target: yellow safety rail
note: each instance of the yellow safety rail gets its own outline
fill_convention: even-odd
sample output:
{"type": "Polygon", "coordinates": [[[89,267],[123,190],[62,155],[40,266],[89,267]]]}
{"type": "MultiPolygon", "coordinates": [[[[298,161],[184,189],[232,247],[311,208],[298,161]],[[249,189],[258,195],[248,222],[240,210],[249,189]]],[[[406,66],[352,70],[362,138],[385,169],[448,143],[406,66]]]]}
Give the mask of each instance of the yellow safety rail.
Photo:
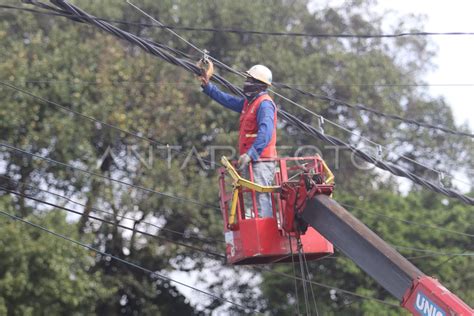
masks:
{"type": "Polygon", "coordinates": [[[327,165],[323,159],[321,159],[323,166],[323,167],[325,174],[326,177],[325,184],[334,184],[335,175],[334,177],[334,175],[327,165]]]}
{"type": "Polygon", "coordinates": [[[266,186],[258,184],[248,180],[241,177],[232,164],[224,155],[221,159],[221,162],[228,172],[233,179],[233,191],[231,207],[229,218],[229,224],[235,224],[237,206],[239,195],[239,190],[242,186],[252,190],[257,192],[266,193],[279,192],[281,188],[280,186],[266,186]]]}

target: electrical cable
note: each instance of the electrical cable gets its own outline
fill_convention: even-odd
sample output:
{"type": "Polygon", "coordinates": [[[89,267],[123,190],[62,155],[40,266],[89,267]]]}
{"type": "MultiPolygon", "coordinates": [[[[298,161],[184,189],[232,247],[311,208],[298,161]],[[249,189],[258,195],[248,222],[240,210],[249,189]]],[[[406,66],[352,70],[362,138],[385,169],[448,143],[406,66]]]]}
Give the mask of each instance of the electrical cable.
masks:
{"type": "MultiPolygon", "coordinates": [[[[309,280],[306,280],[306,282],[310,282],[314,285],[327,288],[336,290],[344,293],[350,295],[356,296],[365,299],[371,300],[375,300],[376,302],[392,306],[398,307],[399,306],[389,303],[385,302],[385,301],[368,296],[364,296],[357,293],[345,290],[329,285],[309,280]]],[[[271,268],[267,268],[255,266],[251,268],[261,271],[267,272],[278,275],[293,279],[303,281],[302,277],[293,276],[283,273],[278,272],[270,269],[271,268]]],[[[50,206],[59,208],[64,209],[63,207],[47,202],[50,206]]],[[[208,251],[198,248],[193,249],[199,251],[206,253],[208,251]]],[[[43,203],[44,201],[37,199],[36,198],[36,202],[43,203]]],[[[174,240],[168,240],[169,242],[174,243],[174,240]]],[[[206,242],[205,238],[200,241],[206,242]]],[[[218,256],[222,256],[219,253],[218,256]]],[[[449,254],[452,255],[457,255],[455,254],[449,254]]]]}
{"type": "MultiPolygon", "coordinates": [[[[224,240],[211,238],[199,235],[193,233],[183,232],[177,231],[163,226],[157,225],[147,221],[140,221],[144,224],[170,233],[179,235],[186,239],[194,239],[202,242],[209,243],[213,243],[217,244],[226,242],[224,240]]],[[[66,196],[36,187],[25,183],[20,181],[14,180],[10,178],[0,174],[0,177],[8,181],[8,183],[13,182],[25,188],[29,188],[33,190],[39,191],[65,200],[71,203],[85,208],[88,207],[86,204],[78,202],[66,196]]],[[[133,221],[137,221],[137,219],[123,215],[114,214],[114,213],[102,210],[94,207],[90,207],[91,210],[98,213],[101,213],[128,220],[133,221]]]]}
{"type": "MultiPolygon", "coordinates": [[[[459,193],[454,190],[442,187],[431,182],[408,171],[397,165],[380,161],[379,159],[371,156],[356,148],[352,145],[346,143],[334,137],[327,135],[310,125],[303,122],[294,116],[281,109],[279,114],[287,121],[313,137],[338,146],[342,146],[349,149],[357,156],[383,170],[388,171],[394,175],[410,179],[411,181],[431,190],[462,201],[467,204],[474,205],[474,198],[459,193]]],[[[63,0],[51,0],[52,3],[63,9],[68,10],[82,21],[92,24],[113,35],[139,46],[146,51],[167,61],[173,64],[184,68],[196,75],[201,75],[201,70],[192,62],[177,58],[157,47],[149,44],[144,40],[137,36],[117,28],[108,23],[95,20],[91,18],[89,14],[63,0]]],[[[242,96],[244,96],[240,89],[236,87],[223,78],[214,74],[211,80],[222,84],[233,93],[242,96]]],[[[240,73],[238,72],[232,69],[233,72],[240,73]]]]}
{"type": "MultiPolygon", "coordinates": [[[[436,125],[407,118],[394,114],[389,114],[373,109],[361,104],[353,105],[346,101],[305,91],[293,86],[283,83],[274,82],[272,86],[292,90],[304,95],[313,97],[328,102],[336,102],[336,103],[350,108],[367,112],[374,114],[378,116],[400,121],[412,125],[437,130],[455,135],[474,138],[474,134],[470,133],[457,131],[450,128],[439,125],[436,125]]],[[[176,54],[182,57],[190,58],[190,56],[180,51],[159,43],[153,42],[153,44],[176,54]]],[[[180,28],[166,26],[154,18],[155,22],[159,23],[159,27],[171,30],[180,28]]],[[[401,37],[410,33],[401,33],[405,35],[382,35],[377,37],[401,37]]],[[[53,15],[60,15],[69,18],[73,18],[75,15],[67,14],[62,14],[56,13],[53,15]]],[[[114,23],[118,22],[100,18],[92,17],[94,19],[101,21],[106,21],[114,23]]],[[[188,41],[186,42],[199,51],[202,51],[188,41]]],[[[184,39],[175,32],[172,33],[184,40],[184,39]]],[[[415,33],[416,34],[431,34],[426,32],[415,33]]],[[[461,32],[453,32],[453,34],[465,34],[461,32]]],[[[445,33],[431,33],[440,35],[445,33]]],[[[226,65],[224,65],[226,69],[230,68],[226,65]]],[[[28,9],[28,11],[32,11],[34,9],[28,9]]],[[[467,33],[471,35],[474,35],[474,33],[467,33]]],[[[348,37],[348,35],[344,35],[343,37],[348,37]]],[[[367,35],[362,37],[367,38],[367,35]]],[[[134,6],[134,7],[139,9],[138,7],[134,6]]]]}
{"type": "MultiPolygon", "coordinates": [[[[283,83],[273,83],[273,86],[296,91],[304,95],[313,97],[324,101],[338,103],[334,106],[341,105],[354,109],[369,112],[378,116],[400,121],[409,124],[436,130],[460,136],[474,137],[474,134],[470,133],[457,131],[440,125],[435,125],[399,116],[400,115],[389,114],[369,108],[361,104],[353,105],[344,100],[316,94],[293,87],[283,83]]],[[[4,81],[0,81],[0,83],[20,92],[29,94],[31,96],[42,101],[58,106],[67,111],[72,112],[73,110],[53,102],[29,93],[4,81]]],[[[155,140],[145,137],[114,127],[112,127],[113,125],[102,122],[100,123],[104,125],[110,125],[108,127],[116,129],[144,140],[162,145],[164,144],[155,140]]],[[[182,84],[189,85],[186,83],[160,83],[152,82],[146,83],[139,83],[142,84],[155,84],[160,85],[169,84],[182,85],[182,84]]],[[[53,80],[40,80],[36,81],[25,81],[25,83],[39,83],[56,82],[53,80]]],[[[423,164],[422,166],[438,173],[441,172],[446,173],[446,172],[429,167],[423,164]]],[[[130,82],[117,82],[123,84],[130,84],[130,82]]],[[[420,164],[419,162],[413,160],[409,160],[415,163],[420,164]]],[[[88,83],[99,84],[96,82],[90,82],[88,83]]],[[[216,164],[215,162],[209,162],[212,164],[216,164]]],[[[447,174],[448,176],[452,177],[451,175],[447,174]]],[[[401,157],[405,158],[407,157],[401,156],[401,157]]]]}
{"type": "Polygon", "coordinates": [[[106,252],[100,250],[96,248],[70,238],[64,235],[55,232],[44,227],[19,217],[0,210],[0,214],[12,220],[21,222],[43,231],[54,236],[70,242],[82,247],[100,254],[103,256],[111,258],[119,262],[133,267],[143,271],[150,275],[150,277],[156,277],[166,281],[174,283],[188,288],[198,292],[209,296],[222,302],[231,304],[245,311],[252,310],[253,312],[260,313],[260,311],[249,308],[222,297],[216,295],[171,278],[164,275],[143,267],[135,263],[125,260],[106,252]]]}
{"type": "MultiPolygon", "coordinates": [[[[187,239],[192,238],[201,242],[209,244],[216,244],[223,243],[226,241],[215,239],[210,239],[209,237],[199,236],[188,237],[186,233],[172,230],[150,223],[144,222],[144,224],[148,224],[160,229],[173,233],[178,234],[187,239]]],[[[390,245],[395,248],[414,251],[428,253],[438,256],[450,256],[455,255],[470,256],[474,256],[474,253],[466,253],[467,249],[463,254],[439,252],[431,250],[402,246],[394,245],[390,245]]],[[[59,194],[55,193],[45,190],[37,188],[19,181],[14,180],[6,177],[0,174],[0,177],[31,188],[37,190],[68,200],[74,204],[86,207],[86,205],[75,201],[59,194]]],[[[38,199],[31,198],[25,195],[24,197],[29,198],[37,202],[49,205],[55,207],[60,208],[64,210],[69,211],[70,209],[38,199]]],[[[122,218],[128,219],[135,222],[135,219],[115,214],[92,207],[91,209],[97,212],[100,212],[122,218]]],[[[11,193],[17,195],[22,193],[14,193],[9,189],[5,187],[0,186],[0,189],[7,190],[11,193]]],[[[217,255],[220,257],[225,257],[222,255],[217,255]]],[[[98,220],[93,217],[90,218],[98,220]]],[[[78,212],[76,211],[70,211],[73,212],[78,212]]],[[[172,242],[174,241],[166,240],[172,242]]]]}
{"type": "MultiPolygon", "coordinates": [[[[344,203],[339,202],[340,205],[350,209],[361,211],[363,214],[367,214],[383,218],[390,220],[394,220],[402,222],[411,225],[433,229],[443,232],[467,237],[474,238],[474,234],[470,234],[452,230],[441,227],[436,225],[432,225],[416,222],[395,217],[372,211],[368,211],[362,208],[357,207],[344,203]]],[[[391,211],[392,214],[396,212],[391,211]]]]}
{"type": "MultiPolygon", "coordinates": [[[[5,147],[12,150],[34,157],[69,168],[87,173],[93,175],[97,175],[104,179],[112,181],[120,181],[118,183],[133,187],[148,192],[152,192],[162,194],[161,192],[138,186],[133,185],[126,182],[91,172],[84,169],[79,168],[48,158],[38,155],[29,152],[4,143],[0,143],[0,147],[5,147]]],[[[196,200],[191,200],[186,198],[174,196],[174,195],[167,194],[166,197],[173,198],[171,199],[176,199],[183,202],[189,202],[201,206],[210,208],[214,208],[220,211],[220,208],[217,206],[213,206],[204,204],[196,200]]],[[[430,250],[422,249],[419,250],[423,252],[437,253],[430,250]]],[[[402,249],[408,249],[407,247],[401,246],[391,245],[394,247],[399,247],[402,249]]],[[[416,248],[411,248],[411,250],[416,250],[416,248]]],[[[449,253],[445,255],[450,255],[449,253]]]]}
{"type": "Polygon", "coordinates": [[[220,208],[215,205],[205,204],[200,202],[196,200],[170,194],[137,185],[114,178],[105,176],[101,174],[77,167],[61,162],[55,160],[50,158],[44,157],[10,145],[5,143],[0,143],[0,147],[4,147],[9,149],[15,151],[43,160],[49,163],[51,163],[84,173],[88,174],[95,177],[100,178],[114,182],[140,190],[150,193],[152,193],[168,198],[176,200],[183,202],[188,202],[192,204],[207,208],[214,209],[220,212],[220,208]]]}
{"type": "MultiPolygon", "coordinates": [[[[108,253],[104,252],[92,247],[71,239],[63,235],[54,232],[43,227],[16,216],[0,210],[0,215],[16,220],[42,230],[57,237],[61,238],[93,251],[107,257],[109,257],[121,262],[139,269],[159,278],[170,281],[213,297],[221,301],[224,301],[233,305],[240,306],[240,305],[226,299],[193,287],[160,274],[123,259],[116,257],[108,253]]],[[[400,306],[372,297],[345,290],[325,284],[311,281],[313,284],[330,289],[332,289],[344,293],[390,306],[399,308],[400,306]]],[[[293,277],[290,275],[272,270],[262,269],[274,274],[291,278],[293,277]]],[[[297,277],[297,279],[302,279],[297,277]]]]}
{"type": "Polygon", "coordinates": [[[295,278],[294,279],[295,298],[297,309],[297,315],[299,315],[301,314],[300,310],[300,306],[298,290],[296,275],[296,270],[294,256],[291,239],[291,235],[288,235],[288,240],[289,244],[290,254],[292,261],[293,274],[295,278]]]}
{"type": "MultiPolygon", "coordinates": [[[[27,79],[18,79],[23,83],[27,84],[46,83],[63,83],[71,86],[80,84],[89,85],[116,85],[120,84],[125,85],[131,85],[135,84],[140,85],[151,85],[164,86],[168,85],[179,86],[191,86],[196,87],[195,83],[186,82],[156,81],[121,80],[109,81],[106,82],[98,81],[83,80],[75,78],[74,80],[47,79],[43,80],[31,79],[25,78],[27,79]]],[[[386,87],[396,86],[413,87],[421,87],[419,86],[428,87],[436,86],[447,87],[474,87],[474,84],[464,83],[456,83],[448,84],[450,83],[432,84],[381,84],[373,83],[359,84],[355,83],[351,84],[336,84],[322,83],[320,84],[299,84],[289,85],[290,87],[307,86],[311,86],[315,87],[326,86],[332,87],[347,86],[351,87],[354,86],[386,87]]],[[[15,83],[15,80],[5,79],[0,79],[5,82],[15,83]]]]}
{"type": "MultiPolygon", "coordinates": [[[[408,124],[436,130],[455,135],[474,138],[474,134],[470,133],[457,131],[450,128],[439,125],[436,125],[407,118],[394,114],[385,113],[368,107],[364,105],[360,104],[353,105],[346,101],[332,97],[315,94],[284,83],[279,83],[275,82],[272,86],[292,90],[304,95],[313,97],[324,101],[337,103],[337,105],[342,105],[354,109],[371,113],[381,117],[389,118],[389,119],[401,121],[408,124]]],[[[170,47],[159,43],[153,42],[154,45],[183,57],[190,58],[190,56],[176,49],[170,48],[170,47]]],[[[70,18],[75,16],[70,14],[65,15],[56,13],[53,15],[58,15],[70,18]]],[[[168,27],[161,23],[158,26],[171,30],[174,29],[168,27]]],[[[93,17],[91,18],[101,21],[108,21],[110,20],[93,17]]],[[[216,60],[222,66],[223,64],[225,69],[229,70],[228,66],[216,60]]],[[[194,48],[200,51],[196,46],[187,41],[194,48]]],[[[173,32],[174,35],[178,36],[182,39],[176,32],[173,32]]],[[[32,9],[28,9],[30,12],[32,9]]],[[[156,20],[155,20],[153,21],[160,22],[156,20]]]]}
{"type": "MultiPolygon", "coordinates": [[[[170,149],[181,155],[187,155],[181,150],[168,146],[170,145],[149,137],[142,136],[137,133],[132,132],[128,130],[125,130],[114,125],[110,124],[67,107],[55,102],[36,95],[28,91],[3,81],[0,81],[0,85],[3,85],[9,88],[19,92],[27,95],[44,103],[52,105],[62,110],[73,114],[79,117],[100,125],[103,127],[107,128],[124,133],[128,135],[147,142],[151,144],[156,145],[165,146],[170,149]]],[[[208,160],[200,157],[199,159],[204,162],[208,163],[212,166],[220,165],[220,163],[208,160]]]]}
{"type": "MultiPolygon", "coordinates": [[[[344,101],[325,96],[321,96],[292,87],[286,84],[278,83],[273,84],[283,88],[294,90],[305,95],[316,97],[326,101],[335,102],[346,106],[373,113],[385,117],[404,121],[406,123],[435,129],[450,133],[456,134],[462,136],[467,136],[474,137],[474,134],[459,132],[442,126],[434,125],[409,119],[406,119],[400,116],[384,113],[367,107],[362,105],[352,105],[344,101]]],[[[435,172],[446,174],[455,179],[455,178],[446,172],[434,169],[402,155],[400,156],[412,162],[420,165],[435,172]]],[[[188,41],[172,30],[168,30],[174,35],[184,41],[198,51],[204,53],[203,51],[188,41]]],[[[244,75],[242,73],[234,70],[225,64],[211,57],[212,60],[216,61],[219,65],[232,72],[240,75],[244,75]]],[[[160,25],[163,26],[163,24],[149,15],[138,7],[127,1],[128,3],[160,25]]],[[[365,138],[360,135],[356,135],[377,146],[382,146],[365,138]]],[[[277,95],[298,106],[299,105],[273,91],[277,95]]],[[[350,133],[355,133],[341,126],[336,124],[336,126],[345,130],[350,133]]],[[[309,110],[311,114],[321,118],[321,116],[309,110]]],[[[186,54],[180,52],[182,56],[186,54]]],[[[96,19],[94,16],[90,18],[96,19]]],[[[333,123],[329,119],[328,122],[333,123]]]]}
{"type": "Polygon", "coordinates": [[[454,256],[452,255],[459,256],[474,257],[474,252],[469,253],[465,252],[470,250],[467,250],[463,253],[446,253],[434,251],[433,250],[423,249],[412,247],[395,245],[391,245],[393,248],[406,250],[418,252],[426,253],[439,256],[454,256]]]}
{"type": "MultiPolygon", "coordinates": [[[[393,306],[397,306],[386,302],[369,296],[365,296],[349,291],[345,290],[329,285],[309,280],[306,280],[306,282],[310,282],[314,285],[327,288],[332,289],[351,295],[359,297],[364,299],[373,300],[380,303],[393,306]]],[[[44,204],[73,213],[80,215],[84,214],[64,207],[48,202],[28,196],[24,194],[18,193],[8,189],[0,186],[0,189],[15,195],[19,196],[44,204]]],[[[194,247],[191,249],[198,251],[217,257],[221,259],[225,256],[219,254],[213,253],[207,250],[193,246],[190,246],[186,244],[180,244],[173,240],[167,239],[163,237],[136,230],[136,232],[147,235],[151,237],[160,238],[172,243],[176,243],[185,247],[194,247]]],[[[258,270],[263,271],[293,279],[303,281],[301,277],[293,276],[262,267],[255,266],[251,268],[258,270]]],[[[93,219],[103,222],[105,222],[104,220],[97,218],[93,219]]],[[[124,227],[120,227],[128,230],[132,230],[134,229],[124,227]]],[[[106,222],[109,224],[116,225],[116,223],[106,222]]]]}
{"type": "MultiPolygon", "coordinates": [[[[301,249],[302,251],[302,255],[304,263],[304,264],[307,274],[306,280],[311,280],[311,274],[309,268],[308,261],[307,263],[306,253],[304,252],[303,245],[301,249]]],[[[316,299],[315,293],[311,282],[309,282],[311,294],[312,294],[312,298],[316,314],[316,316],[319,316],[319,312],[316,299]]]]}
{"type": "MultiPolygon", "coordinates": [[[[322,121],[326,119],[318,114],[295,102],[278,93],[271,89],[267,89],[276,95],[315,116],[322,121]]],[[[334,122],[327,120],[331,124],[344,130],[347,132],[357,136],[362,139],[380,148],[385,148],[385,147],[366,138],[334,122]]],[[[184,42],[197,51],[204,55],[207,55],[207,52],[203,50],[196,46],[188,40],[184,38],[177,33],[172,30],[167,29],[170,33],[177,37],[184,42]]],[[[246,78],[247,76],[246,74],[236,70],[221,61],[209,56],[210,59],[214,61],[219,65],[223,66],[226,70],[246,78]]],[[[163,26],[163,23],[158,20],[147,13],[131,2],[131,0],[126,0],[126,2],[154,22],[158,24],[163,26]]],[[[427,168],[439,174],[441,171],[433,169],[410,158],[403,155],[398,155],[404,158],[427,168]]],[[[52,0],[52,2],[59,6],[58,2],[67,6],[67,2],[63,0],[52,0]]],[[[89,15],[83,11],[80,12],[89,15]]],[[[451,178],[455,179],[452,175],[451,178]]],[[[74,7],[73,5],[68,7],[74,7]]],[[[444,174],[448,172],[442,172],[444,174]]],[[[292,87],[286,86],[288,88],[292,87]]]]}
{"type": "MultiPolygon", "coordinates": [[[[397,308],[401,308],[401,306],[373,297],[346,290],[336,287],[322,283],[311,280],[306,280],[306,282],[309,282],[320,287],[326,288],[330,290],[334,290],[346,294],[364,299],[370,300],[378,303],[397,308]]],[[[273,270],[269,267],[265,267],[255,266],[254,269],[259,270],[263,272],[268,272],[276,275],[283,276],[289,278],[295,278],[300,281],[304,281],[303,278],[297,276],[293,277],[292,275],[286,273],[273,270]]]]}
{"type": "Polygon", "coordinates": [[[276,82],[271,85],[280,88],[282,88],[297,92],[303,95],[312,97],[323,101],[335,103],[335,106],[340,105],[356,110],[368,112],[377,116],[400,121],[408,124],[426,128],[436,130],[455,135],[460,136],[465,136],[469,137],[474,138],[474,134],[465,132],[461,132],[444,126],[431,124],[425,122],[419,121],[404,117],[398,115],[385,113],[368,107],[364,105],[360,104],[352,104],[346,101],[340,99],[308,92],[290,85],[283,83],[278,83],[276,82]]]}
{"type": "MultiPolygon", "coordinates": [[[[137,26],[149,28],[157,28],[187,31],[193,31],[219,33],[229,33],[251,35],[260,35],[280,37],[298,37],[321,38],[349,38],[360,39],[383,38],[396,38],[412,36],[470,36],[474,35],[474,32],[403,32],[391,34],[340,34],[318,33],[296,32],[286,32],[264,31],[250,30],[235,28],[217,28],[195,27],[186,26],[164,25],[158,25],[150,23],[131,22],[120,20],[102,18],[96,17],[96,19],[101,21],[118,24],[132,26],[137,26]]],[[[72,15],[66,14],[47,12],[26,8],[7,5],[0,5],[0,8],[18,10],[33,13],[54,16],[60,16],[68,18],[74,17],[72,15]]]]}
{"type": "MultiPolygon", "coordinates": [[[[318,114],[297,103],[278,93],[271,89],[267,89],[276,95],[304,110],[323,121],[326,119],[318,114]]],[[[329,122],[333,125],[348,132],[361,138],[378,147],[385,148],[385,147],[366,138],[334,122],[327,120],[329,122]]],[[[166,29],[171,33],[186,43],[194,49],[204,55],[207,55],[207,53],[199,48],[189,41],[178,34],[172,30],[166,29]]],[[[248,77],[243,73],[238,71],[216,59],[211,56],[208,57],[215,61],[215,62],[231,72],[244,77],[248,77]]],[[[164,25],[162,23],[135,5],[129,0],[126,0],[126,2],[143,14],[159,25],[164,25]]],[[[399,156],[425,167],[439,174],[441,171],[431,168],[412,159],[402,155],[399,156]]],[[[53,0],[51,1],[57,5],[57,2],[66,3],[66,1],[62,0],[53,0]]],[[[82,11],[81,13],[88,14],[82,11]]],[[[453,179],[455,177],[451,176],[453,179]]],[[[242,95],[242,92],[239,93],[242,95]]]]}
{"type": "Polygon", "coordinates": [[[11,194],[24,198],[46,205],[50,206],[54,208],[59,209],[78,215],[85,216],[89,218],[100,222],[118,227],[132,232],[139,233],[146,236],[159,239],[179,245],[193,250],[202,252],[222,260],[225,259],[225,256],[213,251],[207,250],[191,245],[178,241],[159,235],[155,235],[135,228],[131,228],[125,225],[121,224],[81,212],[73,210],[69,208],[45,201],[22,193],[14,191],[0,185],[0,189],[11,194]]]}
{"type": "Polygon", "coordinates": [[[372,156],[357,148],[350,144],[346,143],[335,137],[325,134],[313,126],[305,123],[282,109],[279,112],[284,119],[308,134],[313,137],[319,139],[337,146],[340,146],[351,150],[355,155],[369,163],[396,176],[406,178],[417,184],[418,184],[432,191],[454,198],[458,199],[467,204],[474,205],[474,198],[468,196],[460,193],[452,189],[445,188],[419,176],[418,176],[399,166],[392,163],[382,161],[378,158],[372,156]]]}

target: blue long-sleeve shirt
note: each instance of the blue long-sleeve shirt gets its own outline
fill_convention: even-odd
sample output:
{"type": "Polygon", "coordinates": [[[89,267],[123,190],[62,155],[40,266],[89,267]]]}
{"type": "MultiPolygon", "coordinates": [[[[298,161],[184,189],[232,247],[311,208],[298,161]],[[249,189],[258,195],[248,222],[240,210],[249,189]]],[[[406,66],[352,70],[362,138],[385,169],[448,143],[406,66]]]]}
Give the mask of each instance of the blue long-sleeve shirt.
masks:
{"type": "MultiPolygon", "coordinates": [[[[275,108],[271,101],[265,100],[261,103],[257,113],[257,120],[258,130],[256,139],[252,146],[247,153],[252,159],[254,161],[258,160],[264,148],[267,146],[271,139],[274,127],[275,108]]],[[[245,99],[241,97],[239,97],[223,92],[211,83],[210,83],[203,87],[203,92],[209,96],[220,104],[229,109],[239,113],[242,111],[245,99]]]]}

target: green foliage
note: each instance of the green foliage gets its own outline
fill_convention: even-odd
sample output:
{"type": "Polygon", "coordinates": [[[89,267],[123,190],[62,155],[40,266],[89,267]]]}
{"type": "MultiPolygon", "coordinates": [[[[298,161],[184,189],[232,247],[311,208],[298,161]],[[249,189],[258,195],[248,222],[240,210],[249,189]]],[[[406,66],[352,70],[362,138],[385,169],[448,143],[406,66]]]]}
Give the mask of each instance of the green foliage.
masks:
{"type": "MultiPolygon", "coordinates": [[[[201,93],[197,80],[184,71],[155,58],[92,27],[61,18],[2,10],[0,22],[0,80],[9,82],[66,107],[166,144],[183,146],[184,155],[176,154],[168,165],[167,150],[72,115],[51,105],[0,86],[0,132],[2,140],[18,147],[134,184],[216,205],[218,200],[215,169],[203,169],[194,159],[183,165],[191,148],[209,158],[209,145],[234,146],[237,139],[238,115],[224,110],[201,93]]],[[[409,86],[420,82],[420,75],[429,68],[433,52],[428,38],[416,37],[387,41],[379,39],[311,39],[299,37],[272,37],[190,31],[179,32],[197,45],[210,50],[213,56],[242,71],[256,63],[264,63],[273,70],[275,81],[300,85],[305,90],[331,95],[383,111],[456,128],[450,108],[443,100],[428,97],[422,88],[409,86]]],[[[138,271],[101,258],[95,262],[81,251],[51,246],[57,243],[27,237],[34,233],[12,234],[12,227],[20,228],[18,223],[2,226],[1,232],[21,249],[31,244],[30,252],[13,253],[13,249],[5,248],[20,264],[9,267],[24,276],[8,280],[10,296],[0,295],[0,315],[14,303],[26,316],[32,307],[47,314],[57,314],[66,308],[85,314],[159,315],[199,313],[172,284],[155,281],[138,271]],[[38,263],[38,269],[57,268],[58,278],[28,278],[29,259],[38,263]],[[64,280],[69,258],[77,258],[81,281],[64,280]],[[62,292],[63,283],[81,294],[75,298],[67,291],[59,306],[49,302],[62,292]],[[87,278],[93,280],[94,290],[88,287],[87,278]],[[33,301],[27,297],[32,293],[39,297],[33,301]],[[47,257],[52,250],[57,251],[54,257],[47,257]],[[25,288],[26,282],[38,292],[25,288]]],[[[222,224],[219,212],[118,185],[58,166],[3,150],[0,154],[0,174],[86,202],[85,213],[96,207],[114,214],[103,216],[119,224],[132,225],[119,215],[135,216],[138,227],[146,220],[160,223],[172,230],[221,239],[222,224]]],[[[382,16],[371,11],[371,1],[352,1],[340,6],[311,12],[308,1],[273,1],[271,5],[263,1],[162,1],[142,0],[140,6],[164,23],[173,25],[319,33],[381,33],[382,16]]],[[[281,154],[293,155],[299,145],[316,145],[336,174],[337,186],[335,199],[363,208],[414,221],[438,225],[454,230],[472,233],[472,209],[450,200],[447,205],[437,197],[419,192],[418,187],[406,188],[413,192],[406,198],[397,194],[398,182],[372,171],[362,171],[355,168],[347,151],[338,153],[282,122],[279,126],[279,144],[293,147],[281,154]]],[[[472,168],[474,153],[472,141],[434,131],[413,127],[285,91],[278,91],[333,121],[425,164],[448,170],[472,168]]],[[[84,217],[76,224],[68,224],[55,217],[38,217],[72,236],[85,239],[113,254],[157,271],[202,269],[209,261],[205,254],[136,234],[128,235],[116,226],[99,224],[84,217]]],[[[458,253],[470,248],[469,239],[354,212],[369,226],[393,244],[458,253]]],[[[224,285],[225,276],[209,287],[214,291],[230,293],[246,305],[264,306],[272,314],[293,314],[293,282],[264,275],[260,292],[238,282],[229,287],[224,285]]],[[[312,266],[317,280],[348,290],[389,300],[389,296],[347,259],[339,258],[320,261],[312,266]]],[[[472,278],[472,259],[458,256],[444,264],[441,256],[416,260],[417,265],[437,276],[468,301],[473,299],[473,293],[462,280],[472,278]]],[[[379,303],[317,289],[323,314],[381,314],[379,303]]],[[[123,1],[103,0],[99,1],[77,0],[75,4],[98,16],[129,21],[150,22],[123,1]]],[[[134,33],[185,51],[199,59],[200,55],[162,29],[120,26],[134,33]]],[[[9,199],[5,194],[0,201],[9,210],[34,218],[44,207],[23,198],[9,199]]],[[[315,118],[276,97],[278,104],[310,123],[316,123],[315,118]]],[[[26,194],[49,200],[51,196],[11,182],[4,182],[26,194]]],[[[412,171],[433,179],[438,175],[406,161],[398,161],[412,171]]],[[[359,139],[326,124],[326,133],[355,142],[359,139]]],[[[418,19],[406,19],[400,29],[423,29],[418,19]]],[[[157,234],[189,243],[190,239],[162,230],[152,230],[157,234]]],[[[241,79],[222,71],[222,75],[240,85],[241,79]]],[[[212,302],[203,313],[222,307],[219,302],[212,302]]],[[[386,312],[397,316],[401,311],[391,308],[386,312]]],[[[401,251],[410,257],[420,254],[401,251]]],[[[223,251],[223,245],[212,245],[223,251]]],[[[278,267],[289,273],[288,267],[278,267]]]]}
{"type": "MultiPolygon", "coordinates": [[[[103,285],[100,271],[90,273],[95,263],[95,254],[85,251],[79,247],[72,246],[66,242],[19,222],[14,222],[2,216],[1,220],[0,241],[0,314],[5,315],[60,315],[93,315],[95,308],[96,299],[107,299],[112,291],[103,285]]],[[[75,225],[66,222],[65,215],[57,212],[53,212],[43,215],[31,216],[26,219],[47,227],[53,227],[56,232],[71,236],[75,236],[75,225]]]]}

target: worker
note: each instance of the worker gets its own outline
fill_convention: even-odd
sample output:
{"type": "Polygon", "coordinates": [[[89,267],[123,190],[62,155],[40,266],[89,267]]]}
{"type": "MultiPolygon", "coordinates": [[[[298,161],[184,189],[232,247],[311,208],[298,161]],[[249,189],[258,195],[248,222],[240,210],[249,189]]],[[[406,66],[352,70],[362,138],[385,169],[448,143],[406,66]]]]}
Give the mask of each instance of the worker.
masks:
{"type": "MultiPolygon", "coordinates": [[[[255,183],[267,186],[272,185],[275,173],[275,161],[259,161],[260,158],[266,158],[273,159],[277,158],[276,143],[277,107],[267,92],[268,87],[272,85],[272,71],[263,65],[253,65],[246,73],[247,77],[243,86],[244,97],[236,96],[222,92],[218,87],[209,82],[213,72],[213,64],[209,59],[207,71],[203,71],[200,77],[201,84],[204,93],[225,107],[236,112],[240,113],[239,136],[239,157],[237,165],[243,177],[249,179],[249,163],[252,162],[254,178],[255,183]]],[[[258,217],[273,217],[271,193],[257,193],[258,217]]],[[[252,213],[250,205],[252,200],[245,197],[245,218],[250,218],[252,213]]]]}

